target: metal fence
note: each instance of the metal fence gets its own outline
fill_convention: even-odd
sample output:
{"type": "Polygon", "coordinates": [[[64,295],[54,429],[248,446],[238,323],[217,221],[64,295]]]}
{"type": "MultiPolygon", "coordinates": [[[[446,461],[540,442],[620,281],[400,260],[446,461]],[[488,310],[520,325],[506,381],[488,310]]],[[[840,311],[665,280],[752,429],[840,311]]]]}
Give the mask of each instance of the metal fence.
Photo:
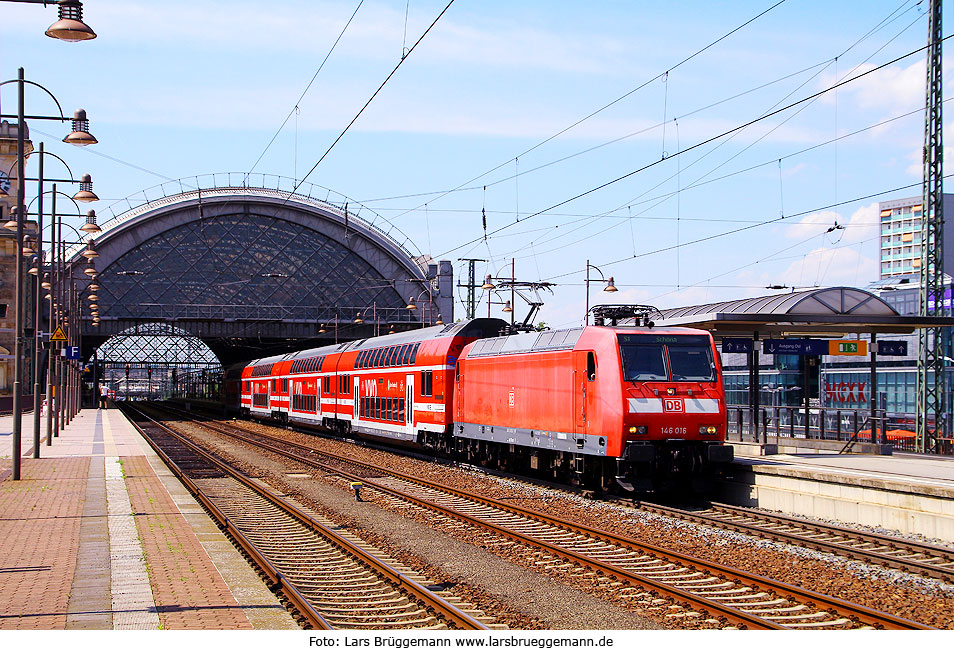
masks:
{"type": "MultiPolygon", "coordinates": [[[[895,450],[910,452],[920,452],[913,423],[914,415],[896,415],[877,412],[874,420],[877,428],[872,429],[871,412],[867,409],[840,409],[820,407],[809,407],[807,417],[805,407],[771,406],[761,407],[758,412],[758,429],[753,428],[753,414],[750,406],[728,406],[727,413],[728,423],[727,440],[744,442],[770,442],[777,438],[838,441],[847,443],[852,440],[865,443],[891,444],[895,450]]],[[[928,452],[954,456],[954,441],[941,439],[928,452]]]]}

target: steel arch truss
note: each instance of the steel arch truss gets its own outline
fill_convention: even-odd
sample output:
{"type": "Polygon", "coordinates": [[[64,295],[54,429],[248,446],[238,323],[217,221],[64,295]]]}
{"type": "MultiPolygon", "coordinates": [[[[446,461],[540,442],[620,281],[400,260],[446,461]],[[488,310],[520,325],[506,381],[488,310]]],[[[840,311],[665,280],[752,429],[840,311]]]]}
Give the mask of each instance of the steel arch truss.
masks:
{"type": "Polygon", "coordinates": [[[167,324],[153,323],[134,327],[112,337],[96,349],[95,357],[104,367],[141,368],[155,366],[173,366],[188,369],[197,369],[201,368],[220,369],[221,365],[212,350],[198,338],[183,330],[167,324]]]}
{"type": "Polygon", "coordinates": [[[116,219],[96,241],[100,325],[84,322],[83,335],[95,344],[141,323],[183,324],[189,332],[211,344],[220,357],[226,341],[261,339],[284,340],[321,337],[324,332],[350,337],[365,336],[387,325],[408,328],[435,321],[440,313],[452,319],[452,278],[435,287],[417,258],[376,227],[343,209],[311,199],[264,189],[235,188],[187,193],[157,200],[116,219]],[[408,297],[416,298],[417,310],[407,310],[408,297]],[[360,312],[366,332],[353,325],[360,312]]]}

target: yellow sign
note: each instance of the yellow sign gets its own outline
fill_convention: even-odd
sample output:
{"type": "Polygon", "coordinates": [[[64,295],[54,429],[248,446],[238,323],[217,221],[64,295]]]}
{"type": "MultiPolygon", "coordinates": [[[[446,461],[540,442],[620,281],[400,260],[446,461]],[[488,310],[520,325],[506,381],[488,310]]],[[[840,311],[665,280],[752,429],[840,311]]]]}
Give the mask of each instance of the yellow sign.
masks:
{"type": "Polygon", "coordinates": [[[67,342],[68,340],[67,336],[65,332],[61,326],[57,326],[57,327],[50,337],[50,342],[67,342]]]}
{"type": "Polygon", "coordinates": [[[863,340],[829,340],[829,355],[854,356],[863,356],[867,355],[867,341],[863,340]]]}

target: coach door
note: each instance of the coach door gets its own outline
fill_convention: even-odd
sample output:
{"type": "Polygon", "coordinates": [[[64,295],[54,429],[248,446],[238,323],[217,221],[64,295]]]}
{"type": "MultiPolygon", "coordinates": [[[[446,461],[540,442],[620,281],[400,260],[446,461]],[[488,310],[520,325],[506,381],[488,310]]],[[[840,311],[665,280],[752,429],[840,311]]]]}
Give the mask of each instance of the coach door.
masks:
{"type": "Polygon", "coordinates": [[[414,426],[414,384],[415,374],[407,374],[406,377],[405,418],[406,432],[409,434],[413,434],[415,429],[414,426]]]}

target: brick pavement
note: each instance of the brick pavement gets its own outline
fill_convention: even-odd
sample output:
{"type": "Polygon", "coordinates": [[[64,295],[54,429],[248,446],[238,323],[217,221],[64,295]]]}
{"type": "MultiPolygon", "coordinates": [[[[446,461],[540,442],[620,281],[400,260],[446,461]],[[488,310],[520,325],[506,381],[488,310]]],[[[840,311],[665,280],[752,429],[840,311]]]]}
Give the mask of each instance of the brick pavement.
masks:
{"type": "MultiPolygon", "coordinates": [[[[21,469],[21,481],[3,480],[0,484],[0,624],[1,629],[61,629],[66,627],[69,598],[76,565],[82,512],[85,497],[89,458],[50,460],[24,459],[21,469]]],[[[2,460],[9,469],[10,459],[2,460]]]]}
{"type": "Polygon", "coordinates": [[[163,629],[251,629],[252,627],[229,588],[171,498],[162,485],[144,456],[122,458],[130,500],[142,543],[156,607],[163,629]]]}
{"type": "Polygon", "coordinates": [[[41,459],[23,458],[20,481],[11,481],[10,438],[11,420],[0,416],[0,629],[294,629],[298,627],[244,560],[118,410],[83,410],[50,446],[41,445],[41,459]]]}

